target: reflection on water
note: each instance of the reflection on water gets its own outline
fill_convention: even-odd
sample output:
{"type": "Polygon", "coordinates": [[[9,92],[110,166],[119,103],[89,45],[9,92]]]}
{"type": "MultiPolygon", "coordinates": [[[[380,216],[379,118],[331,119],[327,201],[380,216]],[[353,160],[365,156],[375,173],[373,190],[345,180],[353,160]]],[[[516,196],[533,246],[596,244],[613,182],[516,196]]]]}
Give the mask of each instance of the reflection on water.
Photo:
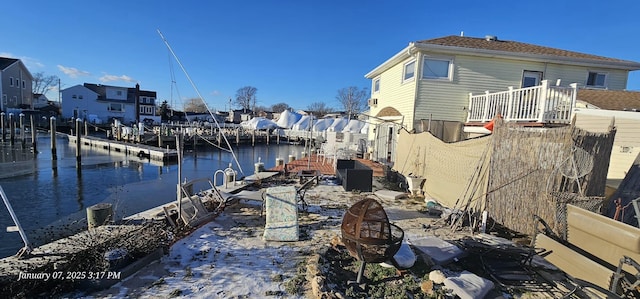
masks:
{"type": "MultiPolygon", "coordinates": [[[[35,239],[36,230],[49,225],[67,222],[71,219],[84,219],[87,207],[102,202],[113,203],[117,218],[136,213],[175,199],[178,168],[177,164],[164,164],[114,152],[98,151],[82,148],[82,169],[76,169],[75,147],[69,145],[67,140],[62,138],[57,139],[57,161],[51,160],[50,138],[38,138],[38,154],[34,156],[29,149],[23,151],[19,142],[12,147],[7,145],[2,147],[0,163],[0,183],[12,204],[13,208],[30,239],[35,239]]],[[[185,153],[182,167],[183,181],[204,177],[211,178],[216,170],[226,168],[232,160],[231,154],[214,149],[206,150],[199,149],[197,153],[185,153]]],[[[285,159],[290,154],[300,155],[303,147],[291,145],[263,145],[254,147],[247,146],[234,149],[245,175],[253,174],[254,164],[260,156],[267,169],[275,166],[275,159],[279,157],[285,159]]],[[[6,208],[2,205],[0,209],[0,258],[14,254],[23,246],[18,232],[6,233],[6,227],[14,225],[6,208]]]]}

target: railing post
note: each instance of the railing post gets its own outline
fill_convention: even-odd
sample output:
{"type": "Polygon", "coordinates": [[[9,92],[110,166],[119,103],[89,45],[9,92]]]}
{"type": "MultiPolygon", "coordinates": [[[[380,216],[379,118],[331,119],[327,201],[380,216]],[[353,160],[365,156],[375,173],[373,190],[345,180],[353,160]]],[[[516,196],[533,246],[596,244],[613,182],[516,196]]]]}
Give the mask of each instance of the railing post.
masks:
{"type": "Polygon", "coordinates": [[[505,121],[510,121],[512,115],[513,105],[513,99],[514,101],[513,92],[513,86],[509,86],[508,89],[508,99],[506,115],[503,115],[504,122],[505,121]]]}
{"type": "Polygon", "coordinates": [[[575,104],[576,106],[578,88],[578,84],[576,83],[572,83],[568,86],[570,86],[572,90],[571,101],[570,109],[568,117],[568,121],[570,121],[573,119],[575,104]]]}
{"type": "MultiPolygon", "coordinates": [[[[489,90],[485,91],[485,95],[484,108],[483,113],[481,117],[482,122],[485,122],[483,121],[487,120],[489,112],[489,90]]],[[[489,118],[489,120],[491,119],[493,118],[489,118]]]]}
{"type": "Polygon", "coordinates": [[[539,106],[538,104],[539,109],[538,122],[542,123],[545,122],[545,114],[547,98],[548,88],[549,88],[548,84],[548,80],[543,80],[542,79],[540,88],[541,88],[540,92],[538,96],[539,106]]]}
{"type": "Polygon", "coordinates": [[[468,114],[467,118],[467,122],[470,122],[472,118],[472,112],[474,109],[473,103],[472,100],[472,93],[470,92],[468,96],[469,97],[468,114]]]}

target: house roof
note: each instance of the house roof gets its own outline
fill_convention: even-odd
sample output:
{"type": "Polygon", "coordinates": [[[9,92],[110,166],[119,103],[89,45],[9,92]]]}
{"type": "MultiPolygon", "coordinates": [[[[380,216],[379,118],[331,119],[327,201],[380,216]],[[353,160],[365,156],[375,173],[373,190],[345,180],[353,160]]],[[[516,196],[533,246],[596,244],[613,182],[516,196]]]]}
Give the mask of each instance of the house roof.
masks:
{"type": "Polygon", "coordinates": [[[588,103],[601,109],[623,111],[630,111],[636,108],[636,111],[640,111],[640,92],[636,91],[608,90],[592,89],[578,89],[577,100],[588,103]]]}
{"type": "Polygon", "coordinates": [[[548,47],[535,45],[521,42],[495,39],[489,38],[481,38],[457,36],[450,36],[443,37],[426,40],[418,41],[415,44],[427,44],[462,48],[479,49],[503,52],[532,54],[537,55],[577,58],[610,62],[630,62],[624,60],[571,51],[548,47]]]}
{"type": "Polygon", "coordinates": [[[4,70],[5,69],[16,62],[19,61],[18,59],[2,57],[0,57],[0,70],[4,70]]]}
{"type": "Polygon", "coordinates": [[[495,38],[482,38],[458,36],[454,35],[412,42],[402,50],[367,74],[366,78],[373,78],[391,67],[412,56],[418,51],[439,52],[449,54],[460,54],[473,56],[498,57],[541,62],[550,62],[575,65],[621,69],[631,71],[640,69],[640,63],[631,61],[547,47],[514,41],[502,40],[495,38]]]}

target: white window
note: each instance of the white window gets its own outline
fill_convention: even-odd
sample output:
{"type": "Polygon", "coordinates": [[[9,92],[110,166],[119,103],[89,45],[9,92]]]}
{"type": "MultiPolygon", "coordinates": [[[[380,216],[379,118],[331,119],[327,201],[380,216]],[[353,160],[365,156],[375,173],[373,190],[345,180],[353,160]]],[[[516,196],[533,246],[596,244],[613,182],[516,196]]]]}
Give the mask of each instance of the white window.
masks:
{"type": "Polygon", "coordinates": [[[403,80],[403,82],[413,80],[415,76],[415,60],[404,65],[403,80]]]}
{"type": "Polygon", "coordinates": [[[113,111],[122,112],[123,110],[122,104],[116,103],[110,103],[109,107],[108,108],[109,111],[113,111]]]}
{"type": "Polygon", "coordinates": [[[451,71],[452,61],[449,59],[442,59],[426,58],[423,60],[422,73],[422,78],[429,79],[442,79],[451,80],[451,71]]]}
{"type": "Polygon", "coordinates": [[[376,93],[380,91],[380,78],[376,78],[375,80],[374,78],[373,85],[373,89],[374,93],[376,93]]]}
{"type": "Polygon", "coordinates": [[[589,71],[587,80],[586,85],[592,87],[606,87],[606,81],[607,75],[606,73],[596,72],[590,72],[589,71]]]}

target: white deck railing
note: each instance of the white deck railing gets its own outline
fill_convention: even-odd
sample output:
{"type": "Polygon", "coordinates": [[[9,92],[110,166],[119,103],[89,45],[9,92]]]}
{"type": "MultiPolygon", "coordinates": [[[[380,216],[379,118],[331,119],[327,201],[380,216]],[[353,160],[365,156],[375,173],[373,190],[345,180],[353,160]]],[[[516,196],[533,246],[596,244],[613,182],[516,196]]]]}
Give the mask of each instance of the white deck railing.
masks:
{"type": "Polygon", "coordinates": [[[510,87],[507,91],[492,93],[488,91],[480,95],[469,94],[469,110],[467,122],[486,122],[490,121],[499,113],[505,121],[517,121],[547,123],[570,123],[573,109],[575,105],[577,90],[577,84],[571,84],[570,87],[550,86],[547,80],[543,80],[539,86],[517,89],[510,87]]]}

